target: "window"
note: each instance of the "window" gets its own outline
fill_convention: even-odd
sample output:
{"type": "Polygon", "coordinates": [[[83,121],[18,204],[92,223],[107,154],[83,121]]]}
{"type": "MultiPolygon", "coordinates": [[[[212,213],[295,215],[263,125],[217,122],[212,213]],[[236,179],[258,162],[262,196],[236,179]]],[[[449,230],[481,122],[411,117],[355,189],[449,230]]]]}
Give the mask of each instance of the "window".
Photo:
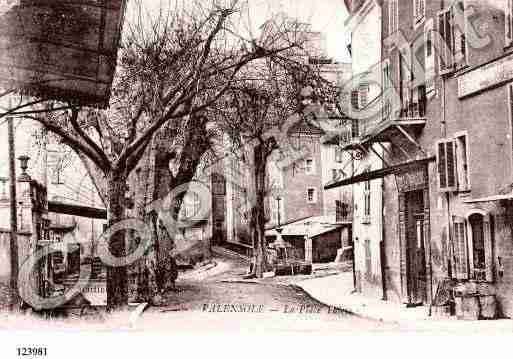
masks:
{"type": "Polygon", "coordinates": [[[360,85],[359,90],[359,109],[365,109],[367,106],[369,102],[368,95],[369,95],[370,87],[368,83],[364,83],[360,85]]]}
{"type": "Polygon", "coordinates": [[[351,91],[351,106],[352,110],[358,110],[359,108],[359,91],[356,89],[351,91]]]}
{"type": "Polygon", "coordinates": [[[455,138],[442,140],[437,143],[437,162],[438,168],[439,190],[442,192],[466,191],[470,190],[469,152],[468,147],[467,134],[463,133],[456,136],[455,138]]]}
{"type": "Polygon", "coordinates": [[[454,41],[454,53],[455,65],[458,67],[466,65],[467,61],[466,29],[465,6],[463,1],[458,1],[453,5],[454,13],[453,17],[454,41]]]}
{"type": "Polygon", "coordinates": [[[282,198],[278,201],[276,198],[272,207],[272,219],[273,223],[275,223],[279,225],[284,222],[285,217],[284,214],[284,199],[282,198]]]}
{"type": "Polygon", "coordinates": [[[370,181],[366,181],[368,182],[365,182],[365,190],[364,194],[365,204],[365,213],[364,211],[365,216],[370,216],[371,212],[370,205],[370,193],[371,195],[370,186],[370,181]]]}
{"type": "Polygon", "coordinates": [[[442,192],[447,192],[456,191],[457,187],[456,167],[455,144],[453,140],[442,140],[437,143],[437,157],[439,190],[442,192]]]}
{"type": "MultiPolygon", "coordinates": [[[[363,193],[364,197],[364,220],[363,218],[364,223],[368,223],[370,222],[371,210],[371,181],[369,180],[364,182],[364,189],[363,193]]],[[[370,169],[367,169],[366,172],[370,172],[370,169]]]]}
{"type": "Polygon", "coordinates": [[[333,181],[337,181],[339,177],[339,174],[338,169],[332,169],[332,179],[333,181]]]}
{"type": "Polygon", "coordinates": [[[467,134],[462,134],[456,137],[456,145],[458,182],[458,189],[461,191],[465,191],[470,190],[469,161],[467,138],[467,134]]]}
{"type": "Polygon", "coordinates": [[[398,30],[398,0],[389,0],[388,6],[389,15],[388,13],[389,19],[389,34],[392,34],[398,30]]]}
{"type": "Polygon", "coordinates": [[[393,88],[392,82],[392,78],[391,67],[389,59],[385,59],[383,63],[383,77],[382,81],[383,101],[383,109],[382,113],[383,119],[390,117],[392,113],[392,99],[389,95],[390,92],[388,90],[393,88]]]}
{"type": "Polygon", "coordinates": [[[212,177],[212,181],[213,193],[217,195],[222,195],[226,194],[226,185],[225,180],[223,176],[213,172],[212,177]]]}
{"type": "Polygon", "coordinates": [[[426,23],[424,32],[425,36],[425,73],[426,93],[429,94],[435,91],[435,77],[436,76],[435,69],[435,65],[434,46],[433,42],[434,30],[434,23],[433,19],[429,19],[426,23]]]}
{"type": "Polygon", "coordinates": [[[335,200],[336,214],[336,222],[342,222],[348,219],[349,212],[348,211],[348,204],[345,203],[339,200],[335,200]]]}
{"type": "Polygon", "coordinates": [[[305,162],[305,172],[310,175],[315,174],[315,164],[313,159],[306,159],[305,162]]]}
{"type": "Polygon", "coordinates": [[[316,203],[317,201],[316,190],[313,188],[308,188],[307,191],[307,202],[310,203],[316,203]]]}
{"type": "Polygon", "coordinates": [[[411,95],[409,86],[412,79],[412,75],[410,70],[411,58],[411,53],[410,49],[403,49],[399,54],[399,65],[400,71],[399,75],[400,79],[400,97],[403,111],[409,109],[411,95]]]}
{"type": "Polygon", "coordinates": [[[506,0],[505,19],[505,45],[508,46],[512,44],[513,42],[513,0],[506,0]]]}
{"type": "Polygon", "coordinates": [[[453,63],[453,33],[452,11],[452,7],[438,13],[438,22],[440,38],[442,42],[439,47],[440,55],[440,72],[446,72],[452,69],[453,63]]]}
{"type": "Polygon", "coordinates": [[[369,240],[365,240],[365,266],[366,274],[367,278],[370,278],[372,275],[372,265],[371,246],[371,241],[369,240]]]}
{"type": "Polygon", "coordinates": [[[343,152],[342,148],[337,146],[337,147],[334,148],[335,154],[335,162],[340,163],[344,162],[343,161],[343,152]]]}
{"type": "Polygon", "coordinates": [[[466,30],[466,23],[464,3],[463,1],[457,1],[449,8],[438,13],[438,24],[441,43],[439,45],[439,57],[440,73],[448,73],[460,66],[466,65],[467,59],[466,30]]]}
{"type": "Polygon", "coordinates": [[[359,136],[359,123],[358,119],[351,119],[351,130],[352,138],[358,138],[359,136]]]}
{"type": "Polygon", "coordinates": [[[449,250],[452,254],[452,270],[456,279],[473,279],[481,281],[493,281],[493,270],[492,241],[493,233],[491,216],[481,213],[472,213],[466,220],[463,217],[453,216],[452,235],[453,244],[449,250]]]}
{"type": "Polygon", "coordinates": [[[200,207],[201,203],[200,198],[198,194],[194,192],[190,192],[185,196],[184,201],[184,207],[183,205],[184,213],[183,211],[184,218],[189,219],[193,218],[198,215],[200,211],[200,207]]]}
{"type": "Polygon", "coordinates": [[[414,23],[417,24],[423,21],[425,16],[425,0],[414,0],[414,23]]]}

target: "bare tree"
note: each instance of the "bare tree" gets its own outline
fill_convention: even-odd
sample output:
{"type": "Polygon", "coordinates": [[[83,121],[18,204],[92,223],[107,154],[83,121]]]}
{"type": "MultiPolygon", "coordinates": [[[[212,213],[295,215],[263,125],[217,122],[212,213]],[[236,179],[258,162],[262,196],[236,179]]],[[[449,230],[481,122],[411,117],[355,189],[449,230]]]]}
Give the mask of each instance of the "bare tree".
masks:
{"type": "MultiPolygon", "coordinates": [[[[203,126],[202,112],[219,102],[220,98],[238,81],[238,74],[257,60],[273,56],[297,46],[290,42],[279,44],[268,36],[257,40],[241,35],[240,24],[237,20],[241,4],[235,0],[223,6],[217,1],[190,1],[186,8],[177,7],[152,17],[138,3],[136,21],[129,22],[120,54],[118,70],[114,80],[110,110],[81,109],[70,104],[65,106],[54,103],[45,102],[43,108],[33,108],[26,116],[43,124],[48,131],[58,136],[78,154],[89,172],[108,211],[108,220],[111,225],[124,219],[126,207],[124,202],[127,179],[137,166],[158,132],[166,125],[171,137],[182,132],[191,135],[186,146],[193,146],[198,137],[196,132],[190,130],[203,126]]],[[[126,267],[108,267],[107,288],[108,308],[113,309],[125,306],[128,300],[126,267]]],[[[114,256],[123,257],[126,251],[123,232],[118,232],[109,239],[109,249],[114,256]]],[[[191,173],[196,164],[192,163],[182,171],[191,173]]],[[[25,113],[11,111],[19,116],[25,113]]],[[[184,177],[175,180],[183,181],[184,177]]]]}
{"type": "MultiPolygon", "coordinates": [[[[251,182],[249,191],[252,195],[250,214],[250,228],[255,260],[251,275],[261,277],[268,268],[266,255],[265,226],[267,221],[265,201],[274,188],[269,178],[268,166],[271,159],[284,163],[292,163],[301,158],[294,157],[302,154],[305,149],[299,148],[287,139],[296,124],[305,121],[316,127],[322,127],[319,116],[325,116],[328,108],[337,109],[339,94],[336,86],[322,77],[318,65],[313,65],[308,62],[309,54],[306,48],[302,48],[270,56],[258,62],[256,66],[238,74],[240,80],[235,83],[225,95],[226,105],[217,114],[222,120],[232,141],[250,160],[251,182]]],[[[305,39],[299,26],[293,38],[304,45],[305,39]]],[[[272,37],[283,36],[280,32],[272,37]]]]}

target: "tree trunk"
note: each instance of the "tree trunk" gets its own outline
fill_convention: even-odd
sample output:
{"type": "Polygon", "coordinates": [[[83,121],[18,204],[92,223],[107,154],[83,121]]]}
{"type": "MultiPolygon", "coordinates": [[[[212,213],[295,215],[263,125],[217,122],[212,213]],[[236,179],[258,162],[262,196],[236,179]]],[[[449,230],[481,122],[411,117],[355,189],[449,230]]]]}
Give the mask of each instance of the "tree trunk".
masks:
{"type": "Polygon", "coordinates": [[[262,144],[255,147],[254,158],[254,184],[256,193],[255,200],[255,204],[251,212],[251,234],[253,242],[253,249],[255,260],[252,272],[257,278],[262,278],[264,274],[268,269],[265,234],[265,194],[267,157],[265,154],[265,148],[262,144]]]}
{"type": "MultiPolygon", "coordinates": [[[[127,266],[109,267],[107,269],[107,306],[108,310],[115,310],[125,308],[128,304],[128,285],[127,266]]],[[[126,178],[123,174],[113,173],[109,176],[108,185],[108,221],[109,227],[125,218],[125,207],[124,203],[126,183],[126,178]]],[[[126,257],[125,231],[123,230],[112,234],[108,241],[110,253],[116,257],[126,257]]]]}

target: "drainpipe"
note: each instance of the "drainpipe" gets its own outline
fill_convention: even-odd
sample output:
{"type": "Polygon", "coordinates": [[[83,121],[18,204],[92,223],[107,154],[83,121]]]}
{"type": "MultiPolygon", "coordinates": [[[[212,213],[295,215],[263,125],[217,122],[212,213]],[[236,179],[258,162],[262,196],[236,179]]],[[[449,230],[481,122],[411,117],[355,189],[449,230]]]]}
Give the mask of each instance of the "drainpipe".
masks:
{"type": "MultiPolygon", "coordinates": [[[[447,138],[446,108],[446,79],[441,75],[442,82],[442,86],[441,90],[442,92],[441,96],[442,100],[441,133],[442,138],[447,138]]],[[[448,241],[447,245],[448,251],[449,253],[449,250],[454,257],[453,245],[453,242],[451,230],[451,222],[450,199],[450,194],[446,192],[445,196],[447,208],[447,237],[448,241]]],[[[452,263],[454,259],[448,254],[449,259],[448,263],[448,269],[447,273],[449,278],[453,277],[452,276],[452,263]]]]}
{"type": "Polygon", "coordinates": [[[382,202],[381,214],[382,220],[382,239],[380,242],[380,260],[381,266],[382,288],[382,300],[387,302],[386,281],[386,265],[385,242],[385,224],[384,226],[385,220],[385,203],[384,199],[385,187],[385,182],[383,178],[381,186],[382,186],[382,193],[381,191],[382,198],[381,202],[382,202]]]}

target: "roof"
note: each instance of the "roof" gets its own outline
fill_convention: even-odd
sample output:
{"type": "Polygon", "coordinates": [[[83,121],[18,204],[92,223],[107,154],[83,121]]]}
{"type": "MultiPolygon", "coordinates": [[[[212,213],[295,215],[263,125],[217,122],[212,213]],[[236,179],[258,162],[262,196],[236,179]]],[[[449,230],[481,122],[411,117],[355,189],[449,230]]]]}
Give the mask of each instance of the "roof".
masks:
{"type": "MultiPolygon", "coordinates": [[[[317,217],[310,217],[300,220],[282,226],[282,236],[305,236],[314,237],[342,228],[342,224],[336,224],[331,221],[329,217],[325,216],[319,216],[317,217]]],[[[277,236],[278,233],[275,228],[264,231],[266,236],[277,236]]]]}

